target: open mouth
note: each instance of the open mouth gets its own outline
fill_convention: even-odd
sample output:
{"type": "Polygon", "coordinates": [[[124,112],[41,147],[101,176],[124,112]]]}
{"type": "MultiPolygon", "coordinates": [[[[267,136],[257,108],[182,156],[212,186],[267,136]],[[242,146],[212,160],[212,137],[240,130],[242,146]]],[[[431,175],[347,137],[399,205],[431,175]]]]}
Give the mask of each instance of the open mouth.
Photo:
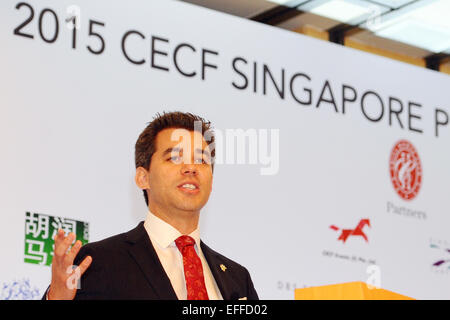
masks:
{"type": "Polygon", "coordinates": [[[199,188],[197,184],[191,183],[185,183],[178,186],[178,188],[184,192],[189,193],[197,193],[199,192],[199,188]]]}

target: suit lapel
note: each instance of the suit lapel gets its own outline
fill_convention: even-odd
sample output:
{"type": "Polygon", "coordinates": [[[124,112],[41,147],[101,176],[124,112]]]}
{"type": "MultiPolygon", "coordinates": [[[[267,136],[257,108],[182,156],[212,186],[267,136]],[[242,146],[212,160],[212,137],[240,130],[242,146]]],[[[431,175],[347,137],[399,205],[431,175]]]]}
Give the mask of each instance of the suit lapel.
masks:
{"type": "Polygon", "coordinates": [[[160,261],[144,227],[142,221],[137,227],[126,234],[127,242],[131,244],[129,248],[129,253],[140,268],[149,284],[159,299],[166,300],[176,300],[177,298],[170,281],[160,261]]]}
{"type": "Polygon", "coordinates": [[[224,300],[230,300],[232,295],[235,295],[232,286],[227,276],[226,272],[223,271],[220,266],[222,261],[219,258],[211,249],[202,242],[201,241],[201,246],[203,254],[204,255],[210,269],[217,284],[221,294],[224,300]]]}

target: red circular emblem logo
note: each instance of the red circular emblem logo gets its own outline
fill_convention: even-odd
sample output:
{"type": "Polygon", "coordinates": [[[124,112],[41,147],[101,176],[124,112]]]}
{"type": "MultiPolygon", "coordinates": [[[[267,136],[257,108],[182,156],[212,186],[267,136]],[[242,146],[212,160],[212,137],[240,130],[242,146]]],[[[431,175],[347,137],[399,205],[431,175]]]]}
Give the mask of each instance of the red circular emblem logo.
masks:
{"type": "Polygon", "coordinates": [[[422,180],[422,166],[417,152],[413,145],[408,141],[404,140],[399,140],[394,146],[391,152],[390,161],[390,175],[393,186],[399,196],[405,200],[410,200],[416,197],[421,186],[422,180]]]}

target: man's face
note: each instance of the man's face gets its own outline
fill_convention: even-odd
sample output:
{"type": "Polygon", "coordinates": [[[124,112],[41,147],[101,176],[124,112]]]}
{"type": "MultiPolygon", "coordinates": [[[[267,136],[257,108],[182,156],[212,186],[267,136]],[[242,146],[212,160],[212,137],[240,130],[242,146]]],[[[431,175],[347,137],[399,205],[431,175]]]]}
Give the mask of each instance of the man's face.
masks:
{"type": "Polygon", "coordinates": [[[207,202],[212,189],[212,169],[209,148],[201,133],[177,128],[169,128],[161,131],[157,134],[155,142],[156,149],[151,159],[150,167],[146,175],[147,184],[147,193],[149,201],[149,207],[168,212],[176,210],[198,212],[207,202]]]}

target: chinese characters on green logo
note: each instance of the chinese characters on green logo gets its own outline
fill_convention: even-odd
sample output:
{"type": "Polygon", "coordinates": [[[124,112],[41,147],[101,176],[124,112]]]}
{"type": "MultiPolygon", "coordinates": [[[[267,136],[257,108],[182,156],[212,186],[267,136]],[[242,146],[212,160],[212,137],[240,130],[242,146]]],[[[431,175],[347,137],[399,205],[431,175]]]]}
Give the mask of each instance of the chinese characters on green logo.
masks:
{"type": "Polygon", "coordinates": [[[89,223],[71,219],[51,216],[37,213],[26,212],[25,223],[25,250],[24,261],[27,263],[46,265],[51,265],[53,256],[54,246],[54,238],[58,230],[59,229],[63,229],[66,235],[70,232],[75,233],[76,239],[81,241],[83,245],[89,242],[89,223]]]}

